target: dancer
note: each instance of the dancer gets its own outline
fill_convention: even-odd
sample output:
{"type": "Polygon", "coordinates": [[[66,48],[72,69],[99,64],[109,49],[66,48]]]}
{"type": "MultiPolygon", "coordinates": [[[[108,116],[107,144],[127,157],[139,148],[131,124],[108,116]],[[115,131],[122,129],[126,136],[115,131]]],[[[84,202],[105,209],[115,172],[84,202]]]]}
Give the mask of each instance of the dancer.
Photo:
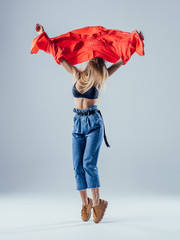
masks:
{"type": "MultiPolygon", "coordinates": [[[[91,211],[93,208],[93,221],[98,224],[102,219],[109,202],[101,198],[99,193],[100,183],[97,164],[101,145],[103,138],[107,147],[110,147],[106,137],[104,122],[100,111],[97,106],[97,103],[99,99],[100,93],[109,77],[121,66],[125,63],[120,59],[113,64],[108,68],[106,67],[105,60],[101,57],[97,56],[89,60],[84,70],[81,70],[71,64],[64,58],[58,59],[58,63],[62,65],[68,73],[72,74],[73,84],[72,93],[74,97],[75,108],[72,109],[76,113],[73,120],[72,143],[73,166],[76,182],[76,189],[79,191],[82,203],[81,215],[82,221],[88,221],[91,216],[91,211]],[[87,189],[91,189],[92,195],[91,199],[87,194],[87,189]]],[[[41,24],[36,24],[36,30],[40,36],[45,30],[41,24]]]]}

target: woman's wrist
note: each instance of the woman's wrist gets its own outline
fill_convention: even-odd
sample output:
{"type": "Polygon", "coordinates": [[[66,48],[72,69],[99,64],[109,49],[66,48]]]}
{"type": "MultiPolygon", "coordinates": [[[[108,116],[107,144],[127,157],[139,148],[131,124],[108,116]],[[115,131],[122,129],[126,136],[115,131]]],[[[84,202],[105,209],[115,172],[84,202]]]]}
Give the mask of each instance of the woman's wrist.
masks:
{"type": "Polygon", "coordinates": [[[39,35],[43,33],[45,31],[40,31],[42,32],[38,32],[39,35]]]}

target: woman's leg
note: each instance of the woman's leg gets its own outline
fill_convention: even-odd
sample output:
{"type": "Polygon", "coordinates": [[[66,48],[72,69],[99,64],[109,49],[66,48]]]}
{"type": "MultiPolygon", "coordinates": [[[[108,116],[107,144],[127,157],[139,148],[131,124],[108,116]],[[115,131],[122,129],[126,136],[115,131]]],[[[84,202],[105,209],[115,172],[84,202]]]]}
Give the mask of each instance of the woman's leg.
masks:
{"type": "Polygon", "coordinates": [[[87,188],[86,178],[85,176],[85,172],[83,168],[83,156],[86,143],[85,136],[82,134],[78,134],[80,133],[73,132],[72,135],[72,149],[73,163],[73,167],[75,175],[76,183],[76,189],[79,190],[83,190],[87,188]]]}
{"type": "Polygon", "coordinates": [[[80,192],[81,199],[82,201],[82,205],[87,206],[88,204],[87,190],[85,189],[83,190],[78,191],[80,192]]]}
{"type": "Polygon", "coordinates": [[[91,188],[93,200],[93,206],[98,206],[100,202],[99,198],[100,200],[99,191],[99,187],[95,188],[91,188]]]}

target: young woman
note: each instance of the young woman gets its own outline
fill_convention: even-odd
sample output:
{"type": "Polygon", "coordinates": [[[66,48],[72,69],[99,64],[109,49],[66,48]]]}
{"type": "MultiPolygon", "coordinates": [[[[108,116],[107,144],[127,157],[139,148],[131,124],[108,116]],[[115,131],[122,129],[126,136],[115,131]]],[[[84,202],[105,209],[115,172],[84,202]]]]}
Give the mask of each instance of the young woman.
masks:
{"type": "MultiPolygon", "coordinates": [[[[81,70],[69,63],[64,58],[61,62],[61,65],[72,75],[73,83],[73,87],[72,91],[74,99],[75,108],[72,110],[76,113],[73,120],[72,143],[73,166],[75,175],[77,190],[79,191],[82,202],[81,217],[83,221],[88,221],[91,216],[91,210],[93,207],[93,219],[95,223],[101,222],[108,204],[106,200],[100,198],[99,190],[100,182],[98,173],[97,162],[102,141],[104,136],[105,143],[109,147],[106,137],[103,119],[100,111],[97,107],[97,103],[99,100],[100,92],[104,87],[105,81],[124,63],[121,59],[107,68],[104,59],[100,57],[95,57],[88,62],[84,70],[81,70]],[[92,199],[87,196],[87,188],[91,189],[92,195],[92,199]]],[[[39,35],[45,30],[39,23],[37,31],[39,35]]]]}

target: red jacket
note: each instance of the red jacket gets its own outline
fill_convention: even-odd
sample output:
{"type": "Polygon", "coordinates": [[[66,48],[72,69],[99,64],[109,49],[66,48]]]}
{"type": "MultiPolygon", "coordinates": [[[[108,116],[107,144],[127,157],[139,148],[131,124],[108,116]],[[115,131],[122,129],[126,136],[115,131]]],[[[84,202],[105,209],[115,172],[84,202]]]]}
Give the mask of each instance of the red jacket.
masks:
{"type": "Polygon", "coordinates": [[[137,30],[130,33],[114,29],[107,29],[101,26],[90,26],[74,30],[53,38],[49,38],[46,32],[42,33],[33,39],[30,54],[37,53],[39,49],[40,49],[52,55],[59,65],[63,58],[64,58],[70,63],[74,65],[80,63],[87,61],[97,56],[104,58],[107,61],[114,63],[121,58],[125,65],[132,55],[136,52],[141,56],[145,55],[144,50],[144,44],[143,42],[144,38],[139,34],[137,30]]]}

